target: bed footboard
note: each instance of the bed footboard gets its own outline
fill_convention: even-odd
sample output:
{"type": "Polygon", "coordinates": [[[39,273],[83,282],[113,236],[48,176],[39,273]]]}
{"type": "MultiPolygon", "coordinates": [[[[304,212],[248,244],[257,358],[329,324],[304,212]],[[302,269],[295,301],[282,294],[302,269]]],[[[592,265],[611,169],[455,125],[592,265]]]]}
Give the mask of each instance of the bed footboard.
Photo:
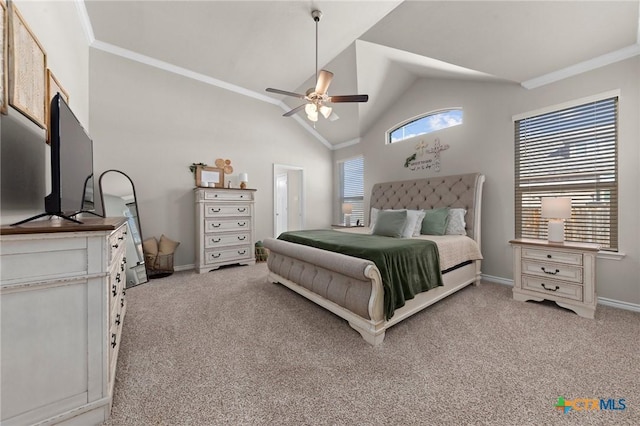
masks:
{"type": "Polygon", "coordinates": [[[269,238],[264,241],[264,246],[271,251],[267,261],[270,280],[286,286],[343,318],[371,344],[378,344],[384,339],[384,318],[383,305],[384,293],[380,273],[373,262],[332,252],[279,240],[269,238]]]}

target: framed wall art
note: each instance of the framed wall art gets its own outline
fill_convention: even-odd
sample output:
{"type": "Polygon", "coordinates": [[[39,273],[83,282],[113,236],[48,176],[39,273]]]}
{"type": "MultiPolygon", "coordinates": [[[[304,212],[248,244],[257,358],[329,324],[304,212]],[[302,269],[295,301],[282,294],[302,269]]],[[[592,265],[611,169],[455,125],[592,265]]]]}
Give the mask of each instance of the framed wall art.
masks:
{"type": "Polygon", "coordinates": [[[196,186],[203,187],[207,186],[210,187],[224,188],[224,169],[220,168],[202,166],[198,166],[196,170],[196,186]]]}
{"type": "Polygon", "coordinates": [[[56,94],[60,93],[62,97],[69,104],[69,96],[67,92],[61,85],[50,69],[47,69],[47,99],[46,103],[45,114],[47,134],[47,144],[50,144],[50,115],[49,110],[51,101],[56,94]]]}
{"type": "Polygon", "coordinates": [[[43,48],[13,3],[9,7],[9,56],[11,60],[9,66],[9,104],[14,107],[42,128],[46,128],[46,54],[43,48]]]}

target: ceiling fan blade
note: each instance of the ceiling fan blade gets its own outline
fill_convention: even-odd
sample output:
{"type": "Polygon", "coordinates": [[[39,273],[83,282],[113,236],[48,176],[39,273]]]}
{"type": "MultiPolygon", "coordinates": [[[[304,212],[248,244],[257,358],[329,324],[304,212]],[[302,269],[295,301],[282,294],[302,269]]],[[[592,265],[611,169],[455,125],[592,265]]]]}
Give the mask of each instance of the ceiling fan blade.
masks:
{"type": "Polygon", "coordinates": [[[330,96],[328,100],[329,102],[334,103],[357,102],[367,102],[368,100],[368,95],[337,95],[335,96],[330,96]]]}
{"type": "Polygon", "coordinates": [[[319,71],[318,80],[315,89],[315,93],[320,95],[324,95],[328,89],[331,82],[334,74],[331,72],[323,69],[319,71]]]}
{"type": "Polygon", "coordinates": [[[283,114],[284,117],[288,117],[293,115],[305,107],[308,104],[303,104],[283,114]]]}
{"type": "Polygon", "coordinates": [[[305,99],[305,95],[300,94],[283,90],[271,88],[267,88],[266,91],[269,92],[295,97],[303,99],[305,99]]]}

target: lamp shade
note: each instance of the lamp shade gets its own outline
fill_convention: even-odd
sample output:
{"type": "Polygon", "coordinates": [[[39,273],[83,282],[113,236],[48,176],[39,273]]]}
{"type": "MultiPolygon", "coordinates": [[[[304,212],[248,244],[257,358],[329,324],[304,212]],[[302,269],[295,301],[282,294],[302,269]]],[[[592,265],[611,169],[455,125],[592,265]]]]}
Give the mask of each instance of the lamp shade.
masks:
{"type": "Polygon", "coordinates": [[[348,203],[343,203],[342,208],[343,215],[344,214],[348,214],[348,215],[352,214],[352,208],[353,208],[352,204],[348,203]]]}
{"type": "Polygon", "coordinates": [[[560,219],[567,219],[571,217],[571,197],[544,197],[541,200],[542,204],[541,213],[542,218],[560,219]]]}
{"type": "Polygon", "coordinates": [[[246,173],[239,173],[239,181],[244,182],[248,182],[248,174],[246,173]]]}

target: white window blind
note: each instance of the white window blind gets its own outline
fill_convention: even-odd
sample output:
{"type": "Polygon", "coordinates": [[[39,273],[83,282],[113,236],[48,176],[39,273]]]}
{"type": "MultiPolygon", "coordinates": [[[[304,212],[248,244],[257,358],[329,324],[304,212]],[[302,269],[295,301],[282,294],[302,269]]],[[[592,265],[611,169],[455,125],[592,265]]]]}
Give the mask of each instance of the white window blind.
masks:
{"type": "Polygon", "coordinates": [[[344,215],[342,212],[342,204],[347,203],[352,205],[351,225],[355,225],[357,220],[360,220],[360,223],[364,223],[364,181],[363,177],[364,171],[364,158],[362,156],[347,160],[340,163],[340,203],[339,207],[341,221],[344,222],[344,215]]]}
{"type": "Polygon", "coordinates": [[[547,218],[541,218],[541,197],[552,196],[570,197],[572,201],[572,215],[565,223],[565,240],[572,241],[599,243],[604,250],[618,250],[618,178],[617,139],[618,97],[615,96],[515,121],[515,229],[516,237],[547,239],[547,218]]]}

